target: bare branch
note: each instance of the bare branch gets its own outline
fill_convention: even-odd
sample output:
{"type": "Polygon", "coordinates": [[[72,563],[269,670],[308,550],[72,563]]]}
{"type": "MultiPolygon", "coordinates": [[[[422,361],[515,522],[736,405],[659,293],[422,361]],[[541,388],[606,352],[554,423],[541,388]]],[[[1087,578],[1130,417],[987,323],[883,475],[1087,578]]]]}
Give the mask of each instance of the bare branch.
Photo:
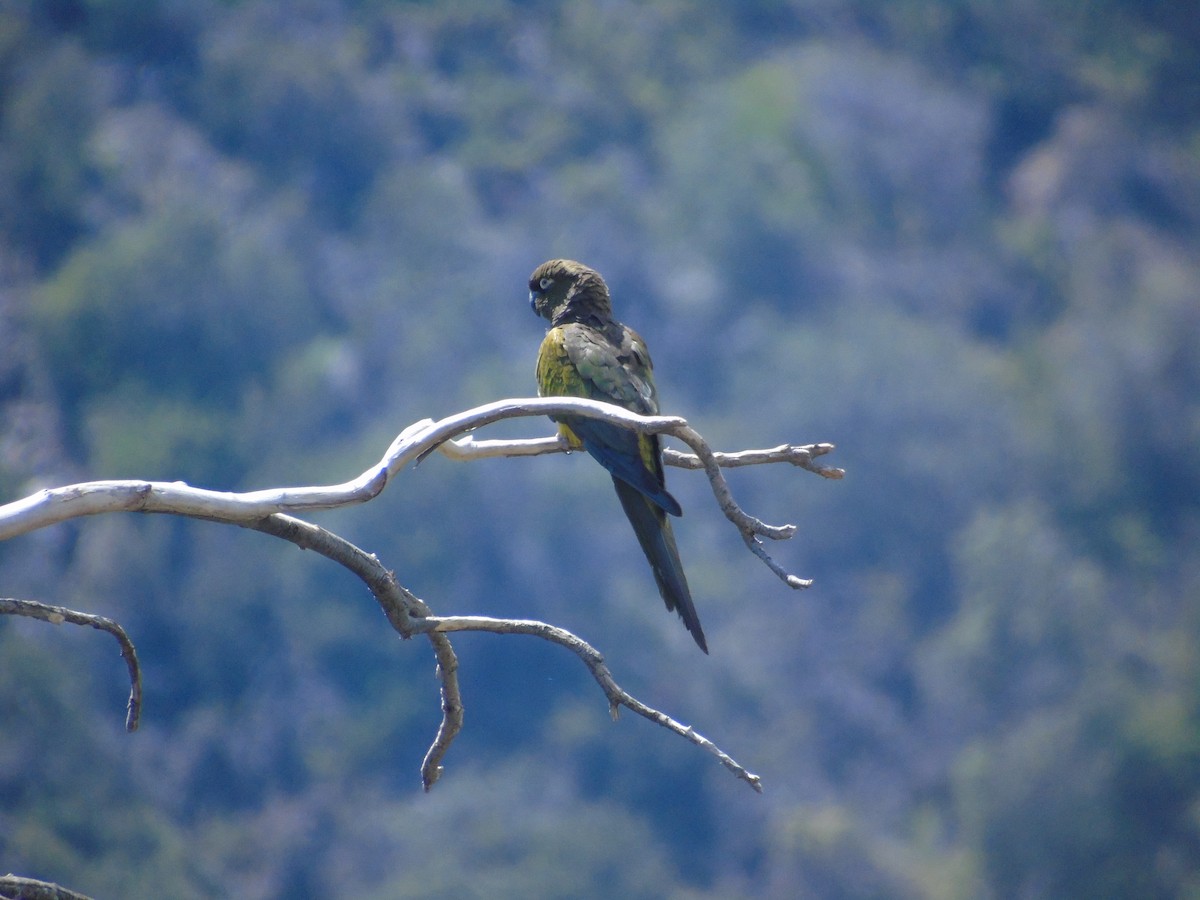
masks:
{"type": "Polygon", "coordinates": [[[470,631],[535,635],[568,648],[583,660],[608,698],[613,714],[622,705],[712,753],[725,767],[761,793],[760,780],[703,735],[636,699],[617,685],[598,650],[569,631],[540,621],[498,619],[476,616],[435,617],[426,604],[397,582],[393,573],[384,568],[377,558],[342,538],[315,525],[288,516],[276,515],[246,526],[279,537],[316,552],[346,567],[367,585],[397,632],[406,639],[424,633],[434,646],[441,689],[443,720],[421,766],[422,782],[427,792],[443,773],[442,760],[463,725],[464,711],[457,674],[458,661],[445,632],[470,631]]]}
{"type": "Polygon", "coordinates": [[[0,614],[19,615],[39,619],[56,625],[64,622],[98,629],[110,634],[118,641],[121,655],[127,666],[131,687],[127,706],[126,729],[130,732],[136,731],[139,725],[142,701],[142,685],[140,668],[135,648],[124,629],[116,622],[105,617],[80,612],[63,607],[49,605],[35,601],[10,598],[0,598],[0,614]]]}
{"type": "Polygon", "coordinates": [[[417,626],[416,621],[431,615],[429,607],[396,580],[393,572],[384,567],[375,555],[367,553],[343,538],[318,526],[293,517],[277,514],[244,526],[289,541],[304,549],[309,549],[345,567],[366,584],[394,629],[406,640],[418,633],[425,633],[433,646],[437,664],[443,717],[433,742],[424,759],[421,770],[424,789],[428,791],[442,774],[441,762],[463,725],[463,706],[457,676],[458,662],[450,641],[445,635],[417,626]]]}
{"type": "MultiPolygon", "coordinates": [[[[770,525],[746,513],[736,504],[720,468],[786,461],[828,478],[842,478],[842,470],[816,465],[813,460],[834,450],[832,444],[786,445],[770,449],[717,454],[682,417],[644,417],[610,404],[576,398],[534,398],[498,401],[441,419],[415,422],[398,435],[380,461],[350,481],[335,485],[281,488],[238,493],[194,488],[182,482],[97,481],[44,490],[0,507],[0,541],[82,516],[124,511],[178,515],[252,528],[310,549],[349,569],[368,586],[394,629],[404,638],[424,633],[433,644],[440,683],[442,721],[422,765],[422,782],[427,791],[442,774],[442,760],[463,724],[463,707],[457,675],[458,661],[445,632],[463,630],[534,634],[567,647],[581,657],[605,692],[613,712],[623,705],[712,753],[731,771],[761,792],[760,780],[700,734],[630,696],[615,683],[599,652],[569,632],[541,622],[463,617],[435,617],[423,602],[400,584],[377,558],[324,529],[287,514],[299,511],[325,509],[367,502],[379,494],[395,474],[437,449],[454,459],[536,455],[570,450],[560,437],[515,441],[476,441],[468,432],[501,419],[536,416],[580,416],[599,419],[644,433],[672,435],[687,444],[695,453],[664,452],[666,463],[705,471],[721,510],[738,529],[748,547],[786,583],[797,589],[812,583],[788,573],[765,552],[760,538],[787,539],[797,533],[796,525],[770,525]]],[[[19,613],[54,621],[71,621],[110,631],[119,639],[131,673],[130,730],[136,727],[140,704],[140,676],[132,646],[118,625],[110,620],[34,603],[19,613]]],[[[32,601],[3,601],[18,606],[32,601]]]]}
{"type": "Polygon", "coordinates": [[[624,706],[641,716],[677,734],[714,755],[725,767],[760,793],[762,789],[760,777],[750,772],[710,740],[687,726],[636,699],[617,684],[599,651],[570,631],[535,620],[498,619],[480,616],[427,617],[421,624],[438,632],[459,631],[480,631],[499,634],[523,634],[536,636],[565,647],[577,655],[584,663],[609,700],[611,714],[615,720],[620,706],[624,706]]]}
{"type": "MultiPolygon", "coordinates": [[[[182,482],[96,481],[39,491],[25,498],[0,506],[0,541],[82,516],[121,511],[168,513],[244,525],[276,513],[292,513],[364,503],[376,497],[397,472],[453,438],[493,422],[509,418],[556,415],[579,415],[623,425],[643,433],[679,434],[680,429],[689,429],[685,420],[677,417],[644,417],[610,404],[578,398],[530,398],[497,401],[437,421],[425,420],[411,424],[398,435],[380,461],[350,481],[335,485],[279,488],[237,493],[195,488],[182,482]]],[[[531,455],[568,449],[555,437],[524,442],[500,455],[531,455]]],[[[515,442],[482,442],[489,453],[515,442]]]]}
{"type": "Polygon", "coordinates": [[[472,435],[446,441],[436,448],[444,455],[456,461],[472,461],[482,459],[533,456],[537,456],[555,453],[566,453],[571,451],[569,444],[560,434],[548,437],[528,439],[498,440],[478,440],[472,435]]]}
{"type": "Polygon", "coordinates": [[[412,615],[420,601],[396,581],[394,574],[384,566],[374,554],[369,554],[343,538],[317,525],[289,516],[279,514],[266,517],[256,522],[242,523],[244,527],[277,537],[295,544],[302,549],[311,550],[347,569],[364,583],[373,595],[393,627],[403,638],[410,638],[414,632],[412,615]]]}
{"type": "Polygon", "coordinates": [[[779,540],[790,538],[797,532],[796,525],[771,526],[746,513],[736,504],[715,456],[701,436],[685,424],[670,432],[690,446],[696,453],[705,470],[721,510],[738,529],[747,545],[778,576],[792,589],[802,589],[811,586],[811,580],[800,578],[787,572],[766,553],[758,536],[779,540]]]}

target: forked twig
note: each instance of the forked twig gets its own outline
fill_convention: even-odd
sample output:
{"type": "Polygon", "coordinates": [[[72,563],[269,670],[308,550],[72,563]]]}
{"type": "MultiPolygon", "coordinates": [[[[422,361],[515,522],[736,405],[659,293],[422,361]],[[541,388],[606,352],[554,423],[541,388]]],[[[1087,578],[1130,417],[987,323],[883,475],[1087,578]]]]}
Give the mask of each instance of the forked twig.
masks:
{"type": "Polygon", "coordinates": [[[609,700],[611,716],[616,720],[619,707],[624,706],[639,715],[677,734],[714,755],[725,767],[761,794],[761,778],[749,771],[710,740],[699,733],[692,726],[687,726],[636,699],[617,684],[599,651],[570,631],[535,620],[498,619],[480,616],[449,616],[425,618],[421,624],[436,632],[465,631],[479,631],[500,634],[523,634],[536,636],[560,645],[575,653],[584,663],[609,700]]]}

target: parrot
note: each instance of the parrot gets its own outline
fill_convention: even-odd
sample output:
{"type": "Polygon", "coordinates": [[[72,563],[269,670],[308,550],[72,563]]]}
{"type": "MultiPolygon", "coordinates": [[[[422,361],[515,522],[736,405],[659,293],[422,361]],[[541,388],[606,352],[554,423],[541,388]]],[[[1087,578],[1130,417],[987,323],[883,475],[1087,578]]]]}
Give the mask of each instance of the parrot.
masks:
{"type": "MultiPolygon", "coordinates": [[[[553,259],[535,268],[528,283],[531,308],[551,323],[537,355],[536,373],[539,397],[581,397],[610,403],[643,415],[658,415],[659,408],[650,355],[642,337],[613,316],[609,289],[598,271],[574,260],[553,259]]],[[[571,449],[584,449],[610,473],[618,498],[649,563],[668,611],[676,611],[698,646],[707,655],[707,643],[689,589],[668,516],[683,515],[679,502],[666,490],[659,435],[640,434],[627,428],[579,416],[552,417],[571,449]]]]}

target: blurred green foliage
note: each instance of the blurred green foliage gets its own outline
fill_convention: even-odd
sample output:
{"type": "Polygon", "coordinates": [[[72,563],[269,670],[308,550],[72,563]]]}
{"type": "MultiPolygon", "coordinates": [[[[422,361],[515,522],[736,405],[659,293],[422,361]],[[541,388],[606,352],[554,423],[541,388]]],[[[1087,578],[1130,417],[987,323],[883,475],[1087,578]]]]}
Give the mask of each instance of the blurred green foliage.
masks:
{"type": "MultiPolygon", "coordinates": [[[[694,473],[669,474],[686,511],[677,535],[714,654],[703,659],[663,609],[601,470],[578,456],[456,464],[434,456],[369,505],[315,517],[376,554],[437,611],[545,618],[598,644],[624,687],[702,730],[765,778],[760,799],[700,753],[641,721],[610,724],[602,698],[572,658],[536,642],[465,635],[458,639],[468,723],[433,794],[420,793],[415,770],[439,718],[429,649],[398,641],[361,587],[343,573],[256,534],[154,517],[87,520],[0,544],[0,590],[117,617],[139,645],[148,682],[142,731],[122,735],[123,669],[100,637],[28,622],[0,621],[0,867],[102,896],[239,897],[1179,897],[1200,895],[1200,200],[1200,21],[1186,4],[783,0],[668,2],[15,0],[0,11],[0,502],[46,485],[96,478],[180,479],[220,490],[341,481],[373,462],[410,421],[530,392],[540,327],[525,305],[524,278],[545,257],[573,255],[606,273],[619,313],[653,345],[663,402],[724,448],[830,439],[849,478],[836,485],[775,467],[731,473],[734,493],[751,513],[802,527],[778,557],[817,586],[794,596],[748,555],[694,473]]],[[[548,422],[498,426],[504,435],[547,434],[548,422]]]]}

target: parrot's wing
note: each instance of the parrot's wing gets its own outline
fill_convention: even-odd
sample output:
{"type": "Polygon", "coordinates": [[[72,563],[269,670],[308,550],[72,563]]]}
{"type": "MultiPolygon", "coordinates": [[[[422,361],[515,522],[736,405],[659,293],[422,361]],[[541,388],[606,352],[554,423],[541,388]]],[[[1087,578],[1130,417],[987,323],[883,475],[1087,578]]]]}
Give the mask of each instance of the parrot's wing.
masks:
{"type": "MultiPolygon", "coordinates": [[[[579,395],[611,403],[644,415],[657,414],[657,401],[648,355],[639,337],[627,329],[623,347],[617,348],[592,329],[578,328],[566,331],[562,346],[570,366],[577,373],[582,390],[579,395]]],[[[591,455],[613,475],[635,488],[667,512],[678,517],[682,512],[680,505],[665,489],[658,436],[642,435],[629,429],[592,419],[573,417],[568,425],[591,455]]]]}

